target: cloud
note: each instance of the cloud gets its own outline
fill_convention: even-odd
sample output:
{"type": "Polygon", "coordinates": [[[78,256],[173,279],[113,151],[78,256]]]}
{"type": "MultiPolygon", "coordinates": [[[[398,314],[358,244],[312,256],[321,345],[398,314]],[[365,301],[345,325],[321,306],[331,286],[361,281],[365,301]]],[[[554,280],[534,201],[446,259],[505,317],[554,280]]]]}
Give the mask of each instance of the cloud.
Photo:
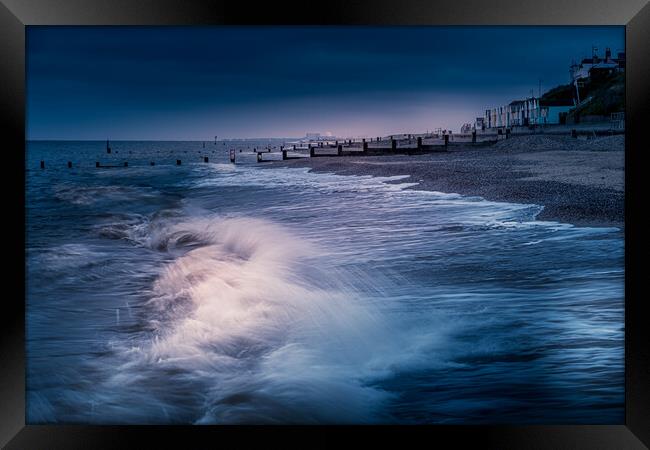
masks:
{"type": "Polygon", "coordinates": [[[178,138],[215,134],[212,129],[199,130],[195,124],[210,122],[229,126],[219,131],[225,137],[259,132],[260,127],[248,118],[261,117],[262,111],[273,110],[272,132],[282,135],[295,128],[305,115],[325,121],[336,135],[336,127],[348,126],[327,117],[347,116],[347,123],[363,124],[363,129],[373,128],[368,118],[384,123],[384,117],[393,117],[396,128],[426,122],[410,113],[399,116],[398,111],[419,111],[441,121],[468,113],[467,122],[492,102],[505,102],[528,94],[542,78],[545,89],[567,81],[570,59],[579,59],[595,45],[615,50],[624,46],[623,27],[27,27],[27,73],[28,137],[105,136],[107,127],[143,138],[153,137],[152,130],[173,127],[178,138]],[[320,106],[328,111],[312,112],[320,106]],[[479,108],[470,114],[469,108],[479,108]]]}

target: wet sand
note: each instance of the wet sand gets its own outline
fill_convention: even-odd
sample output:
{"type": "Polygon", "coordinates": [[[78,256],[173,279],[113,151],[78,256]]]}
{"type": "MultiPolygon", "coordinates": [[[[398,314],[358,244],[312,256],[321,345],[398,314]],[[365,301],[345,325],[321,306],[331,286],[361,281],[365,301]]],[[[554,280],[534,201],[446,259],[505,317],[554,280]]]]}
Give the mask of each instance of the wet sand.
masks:
{"type": "Polygon", "coordinates": [[[397,175],[410,175],[403,182],[418,182],[412,189],[436,191],[483,197],[488,200],[538,204],[545,207],[536,219],[564,222],[582,226],[607,226],[624,227],[624,139],[622,135],[582,141],[568,137],[539,135],[513,138],[486,147],[450,146],[448,152],[413,155],[320,157],[269,162],[267,167],[310,167],[312,171],[352,175],[392,176],[397,175]]]}

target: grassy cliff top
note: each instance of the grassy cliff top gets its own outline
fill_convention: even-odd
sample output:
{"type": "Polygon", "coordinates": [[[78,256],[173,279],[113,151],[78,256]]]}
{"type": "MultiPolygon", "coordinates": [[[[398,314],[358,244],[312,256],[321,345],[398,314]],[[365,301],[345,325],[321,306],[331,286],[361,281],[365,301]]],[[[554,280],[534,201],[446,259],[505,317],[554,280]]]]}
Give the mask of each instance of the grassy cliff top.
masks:
{"type": "MultiPolygon", "coordinates": [[[[569,113],[572,115],[608,115],[614,112],[624,111],[625,82],[625,73],[615,73],[615,74],[598,77],[584,81],[584,86],[579,88],[581,101],[591,97],[590,101],[574,109],[569,113]]],[[[575,87],[571,84],[567,84],[558,86],[546,92],[540,99],[543,102],[551,102],[564,101],[570,99],[574,99],[576,94],[575,87]]]]}

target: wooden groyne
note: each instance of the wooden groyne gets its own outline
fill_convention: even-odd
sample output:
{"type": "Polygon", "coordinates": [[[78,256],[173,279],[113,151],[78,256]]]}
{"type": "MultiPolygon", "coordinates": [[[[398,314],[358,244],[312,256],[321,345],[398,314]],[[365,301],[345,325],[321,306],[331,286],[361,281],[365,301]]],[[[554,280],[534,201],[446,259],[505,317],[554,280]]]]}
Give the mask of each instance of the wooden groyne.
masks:
{"type": "MultiPolygon", "coordinates": [[[[286,146],[280,146],[280,152],[283,160],[310,157],[328,157],[361,156],[392,155],[413,155],[448,151],[449,145],[472,143],[476,145],[485,145],[496,141],[496,137],[486,139],[486,137],[477,138],[476,134],[465,136],[461,135],[423,134],[417,135],[409,134],[384,137],[332,140],[304,141],[286,146]]],[[[263,154],[277,154],[270,149],[261,150],[254,149],[258,162],[265,162],[278,159],[265,158],[263,154]]]]}
{"type": "MultiPolygon", "coordinates": [[[[606,123],[579,124],[533,127],[493,128],[485,130],[473,130],[467,133],[438,132],[417,134],[400,134],[381,137],[366,138],[300,140],[277,146],[267,145],[263,148],[252,148],[258,163],[272,161],[319,157],[369,156],[382,155],[414,155],[446,151],[455,146],[474,147],[489,146],[502,140],[520,136],[543,135],[593,139],[593,138],[624,134],[624,127],[615,128],[606,123]]],[[[95,167],[99,169],[110,168],[129,168],[129,162],[120,157],[118,161],[109,161],[118,154],[107,139],[105,149],[109,162],[100,162],[102,156],[96,154],[95,167]]],[[[174,164],[174,157],[181,153],[187,154],[189,150],[155,150],[158,155],[167,154],[170,159],[169,163],[174,164]]],[[[210,151],[190,149],[192,153],[196,151],[199,155],[198,161],[209,163],[210,159],[207,155],[210,151]]],[[[243,148],[232,148],[228,151],[229,161],[235,165],[237,152],[242,154],[243,148]]],[[[154,166],[165,161],[145,160],[144,164],[154,166]]],[[[73,169],[73,161],[63,162],[69,169],[73,169]]],[[[40,160],[40,169],[46,169],[46,161],[40,160]]],[[[182,166],[182,159],[175,159],[175,166],[182,166]]],[[[85,167],[83,163],[75,162],[74,167],[79,168],[85,167]]],[[[136,159],[136,166],[143,161],[136,159]]],[[[129,156],[135,152],[128,150],[129,156]]],[[[47,167],[52,167],[48,162],[47,167]]]]}

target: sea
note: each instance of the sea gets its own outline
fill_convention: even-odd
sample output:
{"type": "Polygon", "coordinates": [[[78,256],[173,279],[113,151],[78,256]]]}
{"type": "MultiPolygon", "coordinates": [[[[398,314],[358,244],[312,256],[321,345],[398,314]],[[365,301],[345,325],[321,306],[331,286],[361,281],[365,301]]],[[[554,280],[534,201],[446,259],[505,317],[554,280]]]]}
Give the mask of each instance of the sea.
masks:
{"type": "Polygon", "coordinates": [[[622,229],[584,227],[534,220],[544,206],[497,202],[445,192],[423,191],[408,177],[345,176],[257,163],[254,150],[281,145],[277,140],[200,142],[114,141],[108,155],[105,141],[28,141],[26,155],[26,423],[135,424],[624,424],[624,237],[622,229]],[[228,159],[232,149],[237,163],[228,159]]]}

